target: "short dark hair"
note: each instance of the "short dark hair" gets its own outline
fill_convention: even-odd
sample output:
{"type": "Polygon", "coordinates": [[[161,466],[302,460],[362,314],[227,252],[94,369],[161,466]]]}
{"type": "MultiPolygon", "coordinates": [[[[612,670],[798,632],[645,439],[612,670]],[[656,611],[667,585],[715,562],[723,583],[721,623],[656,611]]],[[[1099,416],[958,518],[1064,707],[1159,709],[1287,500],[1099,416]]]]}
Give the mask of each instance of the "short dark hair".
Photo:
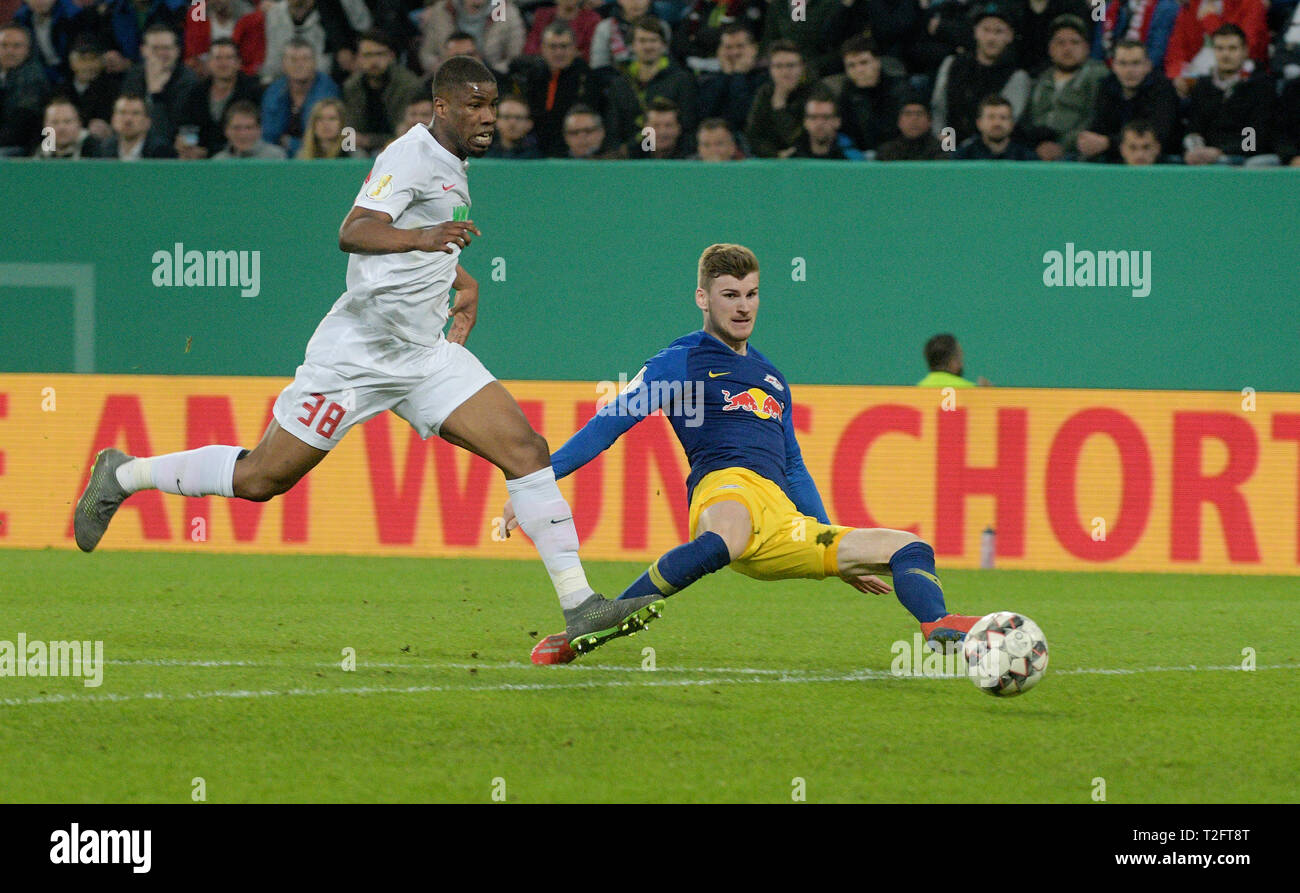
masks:
{"type": "Polygon", "coordinates": [[[284,52],[291,48],[305,48],[311,50],[315,55],[316,51],[315,46],[304,38],[298,36],[294,36],[287,41],[284,48],[284,52]]]}
{"type": "Polygon", "coordinates": [[[957,339],[951,334],[946,333],[933,336],[925,343],[924,354],[928,367],[932,371],[940,371],[946,368],[958,349],[957,339]]]}
{"type": "Polygon", "coordinates": [[[1249,44],[1244,30],[1235,24],[1230,23],[1226,23],[1222,25],[1211,34],[1211,40],[1216,37],[1229,36],[1235,36],[1240,39],[1243,45],[1249,44]]]}
{"type": "Polygon", "coordinates": [[[677,114],[680,121],[680,108],[677,103],[665,96],[657,96],[650,100],[646,109],[647,113],[651,111],[662,112],[672,112],[677,114]]]}
{"type": "Polygon", "coordinates": [[[731,34],[742,33],[749,37],[752,42],[756,40],[753,32],[748,26],[741,22],[737,21],[733,21],[722,27],[720,31],[720,37],[731,34]]]}
{"type": "Polygon", "coordinates": [[[247,100],[237,100],[228,106],[223,116],[223,129],[227,126],[235,115],[241,115],[250,116],[260,124],[261,119],[260,110],[257,104],[247,100]]]}
{"type": "Polygon", "coordinates": [[[179,48],[181,44],[181,40],[179,35],[176,30],[169,26],[160,22],[156,22],[147,27],[144,32],[141,39],[141,44],[150,34],[163,33],[170,35],[179,48]]]}
{"type": "Polygon", "coordinates": [[[392,52],[396,52],[397,48],[395,42],[387,32],[376,28],[372,28],[360,34],[357,39],[358,48],[361,41],[366,41],[379,44],[385,47],[392,52]]]}
{"type": "Polygon", "coordinates": [[[71,107],[77,115],[79,121],[83,120],[81,113],[73,100],[69,95],[62,93],[57,93],[43,106],[47,112],[49,108],[58,105],[65,105],[71,107]]]}
{"type": "Polygon", "coordinates": [[[90,33],[82,33],[75,38],[70,49],[70,53],[101,55],[105,52],[102,42],[90,33]]]}
{"type": "Polygon", "coordinates": [[[226,46],[234,49],[237,56],[241,56],[238,45],[229,37],[218,37],[220,38],[213,39],[210,44],[210,50],[220,46],[226,46]]]}
{"type": "Polygon", "coordinates": [[[1141,49],[1143,53],[1149,57],[1149,52],[1145,44],[1138,40],[1126,38],[1120,40],[1115,43],[1112,51],[1112,58],[1121,49],[1141,49]]]}
{"type": "Polygon", "coordinates": [[[549,35],[555,37],[562,37],[567,36],[573,39],[576,45],[577,40],[576,35],[572,28],[567,22],[556,19],[546,26],[543,31],[543,36],[549,35]]]}
{"type": "MultiPolygon", "coordinates": [[[[124,100],[141,103],[144,110],[145,115],[149,116],[148,100],[144,95],[137,92],[125,91],[118,95],[114,101],[114,109],[117,103],[124,100]]],[[[5,30],[1,27],[0,30],[5,30]]]]}
{"type": "Polygon", "coordinates": [[[632,24],[632,34],[633,38],[636,31],[644,31],[648,33],[652,33],[661,40],[665,40],[663,32],[664,28],[662,21],[657,17],[653,15],[643,15],[635,20],[632,24]]]}
{"type": "Polygon", "coordinates": [[[823,83],[818,83],[813,87],[805,101],[805,105],[812,102],[827,103],[838,106],[837,100],[835,95],[831,89],[823,83]]]}
{"type": "Polygon", "coordinates": [[[875,56],[879,55],[877,44],[871,36],[861,33],[853,36],[844,41],[840,47],[840,57],[865,53],[869,53],[875,56]]]}
{"type": "Polygon", "coordinates": [[[564,116],[564,122],[575,115],[586,115],[595,118],[599,126],[604,127],[602,116],[591,107],[582,103],[576,103],[570,107],[564,116]]]}
{"type": "Polygon", "coordinates": [[[786,39],[780,39],[772,42],[769,46],[767,56],[770,60],[772,56],[779,52],[792,53],[798,55],[802,61],[805,56],[797,44],[790,40],[786,39]]]}
{"type": "Polygon", "coordinates": [[[449,35],[444,42],[444,46],[448,43],[458,40],[469,40],[473,42],[477,49],[477,42],[471,33],[461,30],[456,30],[449,35]]]}
{"type": "Polygon", "coordinates": [[[466,87],[472,83],[496,83],[496,76],[481,62],[471,56],[453,56],[441,64],[436,73],[433,84],[433,96],[448,99],[453,92],[466,87]]]}
{"type": "Polygon", "coordinates": [[[700,122],[697,128],[697,132],[708,130],[725,130],[734,137],[732,133],[730,124],[725,118],[717,117],[711,117],[705,119],[700,122]]]}
{"type": "Polygon", "coordinates": [[[981,115],[986,108],[991,107],[1005,107],[1013,109],[1011,102],[1000,94],[991,94],[984,97],[979,103],[977,109],[977,117],[981,115]]]}
{"type": "Polygon", "coordinates": [[[1150,121],[1143,119],[1133,119],[1124,125],[1121,130],[1120,135],[1121,142],[1127,134],[1131,133],[1135,136],[1143,136],[1149,134],[1158,140],[1158,135],[1155,130],[1154,126],[1150,121]]]}

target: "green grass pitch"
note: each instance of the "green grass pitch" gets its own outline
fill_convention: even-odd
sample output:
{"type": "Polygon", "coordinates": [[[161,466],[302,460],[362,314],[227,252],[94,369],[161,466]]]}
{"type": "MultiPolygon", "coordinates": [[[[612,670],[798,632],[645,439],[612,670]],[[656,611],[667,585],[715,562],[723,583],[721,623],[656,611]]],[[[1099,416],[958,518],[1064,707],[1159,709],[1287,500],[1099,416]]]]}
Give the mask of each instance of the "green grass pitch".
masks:
{"type": "MultiPolygon", "coordinates": [[[[637,637],[618,640],[569,667],[533,667],[527,655],[537,638],[561,628],[558,608],[540,562],[152,553],[0,550],[0,640],[104,640],[103,685],[88,689],[79,678],[0,678],[0,801],[189,802],[198,777],[210,802],[492,802],[494,795],[510,802],[789,802],[801,789],[809,802],[1091,802],[1102,778],[1107,802],[1295,802],[1293,713],[1300,679],[1294,578],[941,570],[950,608],[970,613],[1015,609],[1039,622],[1050,643],[1050,667],[1041,685],[1017,699],[991,699],[963,678],[900,678],[890,675],[895,640],[911,641],[915,626],[893,596],[865,596],[836,581],[760,583],[724,570],[668,601],[664,617],[637,637]],[[356,649],[356,670],[342,670],[344,648],[356,649]],[[1241,671],[1246,648],[1253,649],[1256,670],[1241,671]],[[651,647],[656,670],[642,668],[651,647]]],[[[636,564],[589,563],[592,583],[612,595],[643,568],[636,564]]]]}

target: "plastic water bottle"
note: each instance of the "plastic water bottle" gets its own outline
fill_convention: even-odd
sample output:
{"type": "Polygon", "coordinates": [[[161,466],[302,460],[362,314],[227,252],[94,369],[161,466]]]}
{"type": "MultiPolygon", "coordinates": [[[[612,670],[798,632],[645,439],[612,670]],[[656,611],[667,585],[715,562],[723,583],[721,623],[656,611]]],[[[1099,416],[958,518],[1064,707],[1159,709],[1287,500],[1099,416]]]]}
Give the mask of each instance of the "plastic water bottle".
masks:
{"type": "Polygon", "coordinates": [[[980,558],[980,567],[983,569],[992,569],[995,564],[996,542],[996,532],[990,525],[984,529],[981,537],[980,558]]]}

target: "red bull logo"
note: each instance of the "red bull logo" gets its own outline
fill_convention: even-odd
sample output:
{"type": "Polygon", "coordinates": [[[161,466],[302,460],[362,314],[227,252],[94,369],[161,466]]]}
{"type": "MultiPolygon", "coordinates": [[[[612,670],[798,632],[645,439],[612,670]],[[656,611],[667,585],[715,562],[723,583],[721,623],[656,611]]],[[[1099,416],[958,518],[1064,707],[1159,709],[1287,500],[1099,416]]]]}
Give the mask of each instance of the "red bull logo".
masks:
{"type": "Polygon", "coordinates": [[[725,402],[722,411],[731,411],[741,409],[754,413],[760,419],[772,418],[779,422],[782,420],[783,410],[782,406],[775,398],[758,388],[751,388],[733,395],[724,388],[721,392],[725,402]]]}

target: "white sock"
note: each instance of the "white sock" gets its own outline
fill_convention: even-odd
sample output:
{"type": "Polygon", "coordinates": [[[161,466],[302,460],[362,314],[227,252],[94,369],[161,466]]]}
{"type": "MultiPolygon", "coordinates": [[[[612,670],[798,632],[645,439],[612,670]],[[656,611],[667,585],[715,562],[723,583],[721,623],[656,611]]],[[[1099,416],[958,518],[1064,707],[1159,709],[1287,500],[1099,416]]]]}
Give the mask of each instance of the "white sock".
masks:
{"type": "Polygon", "coordinates": [[[130,493],[154,488],[173,494],[195,497],[214,495],[233,498],[233,476],[235,463],[243,449],[237,446],[213,445],[155,457],[131,459],[118,468],[116,473],[119,483],[130,493]]]}
{"type": "Polygon", "coordinates": [[[551,578],[562,608],[567,610],[579,605],[593,594],[578,557],[578,538],[570,509],[557,486],[553,470],[548,466],[523,477],[506,482],[512,505],[520,526],[534,543],[551,578]]]}

